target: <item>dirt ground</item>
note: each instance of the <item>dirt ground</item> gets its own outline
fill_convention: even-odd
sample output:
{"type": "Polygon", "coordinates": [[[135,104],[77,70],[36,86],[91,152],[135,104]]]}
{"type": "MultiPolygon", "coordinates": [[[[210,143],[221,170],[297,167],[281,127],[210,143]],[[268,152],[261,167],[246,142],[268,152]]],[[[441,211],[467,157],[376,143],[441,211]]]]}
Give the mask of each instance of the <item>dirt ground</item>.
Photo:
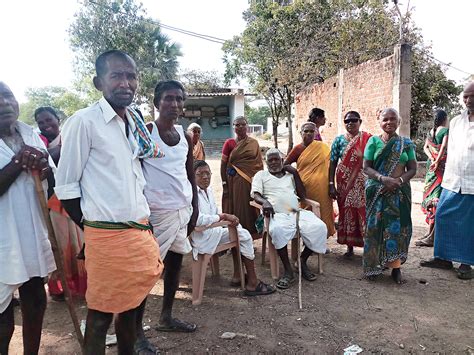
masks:
{"type": "MultiPolygon", "coordinates": [[[[343,349],[356,343],[367,353],[409,353],[474,354],[474,282],[457,280],[455,272],[420,268],[418,262],[432,255],[433,248],[419,248],[414,246],[414,241],[424,234],[427,229],[420,208],[422,182],[414,181],[412,185],[414,202],[412,212],[414,231],[409,258],[402,270],[406,283],[400,286],[394,284],[389,277],[389,273],[375,283],[362,279],[361,258],[362,251],[359,247],[353,260],[346,260],[342,256],[346,248],[337,244],[334,237],[329,239],[330,254],[324,256],[324,273],[314,283],[303,282],[303,309],[298,311],[297,284],[288,290],[278,292],[273,295],[255,298],[243,296],[240,290],[229,286],[232,264],[231,255],[221,256],[221,278],[212,278],[209,269],[202,304],[196,308],[191,305],[191,257],[186,255],[180,286],[174,308],[174,316],[198,324],[198,330],[193,334],[173,333],[160,333],[154,330],[160,313],[163,284],[161,279],[150,294],[144,324],[152,326],[146,336],[164,353],[343,353],[343,349]],[[250,334],[251,338],[239,336],[231,340],[221,339],[223,332],[250,334]]],[[[44,323],[40,354],[80,354],[65,304],[49,300],[44,323]]],[[[261,265],[261,241],[256,241],[257,271],[260,278],[267,282],[271,281],[269,264],[261,265]]],[[[15,333],[11,346],[11,354],[21,354],[21,315],[17,308],[15,333]]],[[[215,195],[220,196],[219,160],[211,159],[215,195]]],[[[84,302],[77,302],[77,310],[81,319],[85,319],[86,309],[84,302]]],[[[310,257],[310,264],[316,271],[318,258],[310,257]]],[[[117,354],[117,348],[113,346],[108,349],[108,354],[117,354]]]]}

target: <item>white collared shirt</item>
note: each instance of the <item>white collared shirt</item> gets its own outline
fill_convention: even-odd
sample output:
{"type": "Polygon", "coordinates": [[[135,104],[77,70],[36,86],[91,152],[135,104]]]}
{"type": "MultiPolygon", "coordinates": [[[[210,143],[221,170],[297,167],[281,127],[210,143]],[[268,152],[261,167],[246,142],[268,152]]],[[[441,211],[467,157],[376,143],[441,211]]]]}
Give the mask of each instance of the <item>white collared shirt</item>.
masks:
{"type": "Polygon", "coordinates": [[[134,128],[131,123],[128,139],[125,132],[125,124],[105,99],[101,98],[98,102],[87,108],[80,110],[68,119],[61,133],[62,139],[61,156],[56,177],[56,195],[61,200],[81,198],[81,208],[85,219],[92,221],[106,221],[115,222],[140,221],[149,217],[150,212],[143,191],[145,183],[138,155],[138,145],[132,133],[134,128]]]}
{"type": "Polygon", "coordinates": [[[474,122],[469,122],[468,111],[466,110],[460,115],[452,119],[450,123],[447,154],[447,160],[442,185],[443,188],[456,192],[461,192],[463,194],[474,194],[474,122]]]}

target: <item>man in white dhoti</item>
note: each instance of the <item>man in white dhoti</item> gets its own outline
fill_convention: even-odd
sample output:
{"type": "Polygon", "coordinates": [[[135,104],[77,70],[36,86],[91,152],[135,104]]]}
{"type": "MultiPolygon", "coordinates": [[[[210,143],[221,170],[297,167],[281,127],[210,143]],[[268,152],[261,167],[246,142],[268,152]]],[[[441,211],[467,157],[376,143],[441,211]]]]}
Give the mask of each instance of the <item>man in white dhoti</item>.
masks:
{"type": "MultiPolygon", "coordinates": [[[[298,198],[305,199],[305,190],[302,182],[296,170],[290,166],[283,166],[283,160],[278,149],[274,148],[267,151],[266,156],[267,170],[258,172],[253,178],[251,194],[255,201],[262,205],[264,214],[270,217],[269,232],[273,243],[283,264],[285,272],[283,276],[276,285],[279,289],[287,289],[296,280],[288,255],[287,245],[290,240],[295,237],[296,229],[296,215],[295,210],[299,208],[298,203],[298,198]]],[[[301,265],[302,277],[310,282],[316,280],[316,275],[311,272],[307,264],[307,260],[312,253],[326,253],[327,226],[310,211],[300,210],[299,227],[301,238],[305,247],[301,255],[301,265]]]]}
{"type": "MultiPolygon", "coordinates": [[[[39,136],[30,126],[18,121],[19,106],[12,92],[4,83],[0,82],[0,278],[0,354],[8,354],[8,347],[14,331],[14,317],[12,297],[15,290],[19,289],[21,303],[23,336],[23,353],[28,354],[37,354],[39,349],[43,318],[46,307],[46,296],[43,278],[56,269],[47,230],[36,193],[32,172],[37,171],[43,180],[49,175],[54,164],[48,157],[45,147],[39,136]]],[[[44,180],[44,190],[47,191],[47,184],[44,180]]]]}
{"type": "MultiPolygon", "coordinates": [[[[255,268],[254,257],[253,241],[249,232],[240,225],[237,217],[233,215],[224,213],[219,213],[215,201],[212,190],[209,186],[211,181],[211,173],[209,165],[204,161],[198,160],[194,162],[194,170],[196,183],[198,187],[198,195],[199,213],[196,226],[208,226],[219,221],[226,221],[230,222],[232,226],[237,228],[237,232],[239,237],[241,257],[247,273],[245,295],[250,296],[266,295],[275,292],[274,288],[257,279],[255,268]]],[[[197,260],[198,254],[213,254],[219,244],[229,243],[229,232],[227,228],[217,227],[200,232],[194,231],[191,236],[192,237],[193,257],[197,260]]],[[[240,280],[240,270],[234,267],[234,280],[240,280]]]]}

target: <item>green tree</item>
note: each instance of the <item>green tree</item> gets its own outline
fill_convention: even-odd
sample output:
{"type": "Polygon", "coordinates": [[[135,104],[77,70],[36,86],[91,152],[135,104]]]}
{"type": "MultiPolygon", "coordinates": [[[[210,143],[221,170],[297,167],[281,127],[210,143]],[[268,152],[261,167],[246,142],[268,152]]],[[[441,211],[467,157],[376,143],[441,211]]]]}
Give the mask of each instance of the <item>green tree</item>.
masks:
{"type": "Polygon", "coordinates": [[[269,106],[252,107],[246,104],[245,107],[245,116],[250,124],[258,124],[263,125],[265,131],[266,129],[267,131],[267,121],[268,117],[271,117],[271,112],[269,106]]]}
{"type": "Polygon", "coordinates": [[[187,92],[197,93],[201,93],[218,92],[222,89],[223,85],[223,78],[215,71],[188,70],[187,70],[179,75],[181,81],[185,87],[187,92]]]}
{"type": "Polygon", "coordinates": [[[178,66],[178,57],[181,56],[180,46],[174,43],[165,35],[161,31],[159,23],[150,18],[141,4],[137,4],[134,0],[115,1],[111,0],[86,0],[83,6],[75,16],[75,20],[71,25],[69,31],[71,47],[76,56],[75,65],[79,77],[91,77],[94,72],[94,61],[100,53],[112,49],[124,50],[132,56],[138,65],[140,84],[136,99],[137,104],[148,103],[153,115],[153,97],[154,87],[159,80],[176,78],[178,66]]]}
{"type": "Polygon", "coordinates": [[[76,111],[88,105],[93,101],[89,98],[83,97],[78,93],[67,89],[63,87],[47,86],[48,87],[32,88],[28,88],[25,93],[27,100],[27,102],[20,105],[20,111],[19,120],[20,120],[28,124],[34,125],[34,111],[41,106],[51,106],[57,111],[60,118],[65,118],[71,116],[76,111]]]}
{"type": "MultiPolygon", "coordinates": [[[[290,4],[286,1],[255,0],[243,16],[248,25],[241,35],[235,37],[224,45],[224,61],[226,65],[226,79],[246,78],[252,86],[253,91],[265,97],[270,107],[273,119],[275,146],[276,144],[276,127],[284,115],[291,126],[291,106],[294,101],[295,93],[306,87],[322,81],[336,74],[339,69],[352,67],[371,59],[378,60],[393,53],[393,47],[399,40],[399,19],[390,1],[347,0],[333,1],[296,1],[290,4]]],[[[447,79],[441,67],[434,62],[430,55],[430,49],[423,45],[423,39],[419,31],[411,21],[409,13],[405,16],[403,30],[404,40],[412,44],[418,53],[429,53],[425,55],[414,55],[413,70],[413,116],[417,116],[412,123],[412,131],[417,131],[420,120],[426,120],[426,109],[432,110],[436,106],[455,106],[458,89],[453,83],[447,79]],[[425,112],[419,112],[424,107],[425,112]]],[[[288,149],[293,144],[290,140],[288,149]]]]}

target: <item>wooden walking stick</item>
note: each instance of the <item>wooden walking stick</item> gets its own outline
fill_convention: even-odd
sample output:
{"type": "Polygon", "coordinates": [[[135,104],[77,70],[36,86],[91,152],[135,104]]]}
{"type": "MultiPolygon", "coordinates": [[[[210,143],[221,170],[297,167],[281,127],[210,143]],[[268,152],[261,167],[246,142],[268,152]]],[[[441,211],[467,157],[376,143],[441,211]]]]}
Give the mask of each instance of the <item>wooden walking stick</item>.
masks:
{"type": "Polygon", "coordinates": [[[301,258],[301,250],[300,235],[299,220],[300,214],[300,210],[299,208],[296,212],[296,231],[297,243],[298,255],[297,259],[298,265],[298,299],[299,309],[302,309],[302,279],[301,258]]]}
{"type": "Polygon", "coordinates": [[[59,248],[57,240],[50,217],[44,190],[39,174],[38,170],[31,170],[34,179],[36,192],[48,231],[48,236],[52,249],[58,273],[59,273],[62,286],[65,296],[65,301],[67,305],[76,334],[77,339],[80,345],[83,354],[85,354],[84,349],[84,339],[81,331],[80,326],[69,287],[66,278],[64,270],[64,260],[61,248],[59,248]]]}

